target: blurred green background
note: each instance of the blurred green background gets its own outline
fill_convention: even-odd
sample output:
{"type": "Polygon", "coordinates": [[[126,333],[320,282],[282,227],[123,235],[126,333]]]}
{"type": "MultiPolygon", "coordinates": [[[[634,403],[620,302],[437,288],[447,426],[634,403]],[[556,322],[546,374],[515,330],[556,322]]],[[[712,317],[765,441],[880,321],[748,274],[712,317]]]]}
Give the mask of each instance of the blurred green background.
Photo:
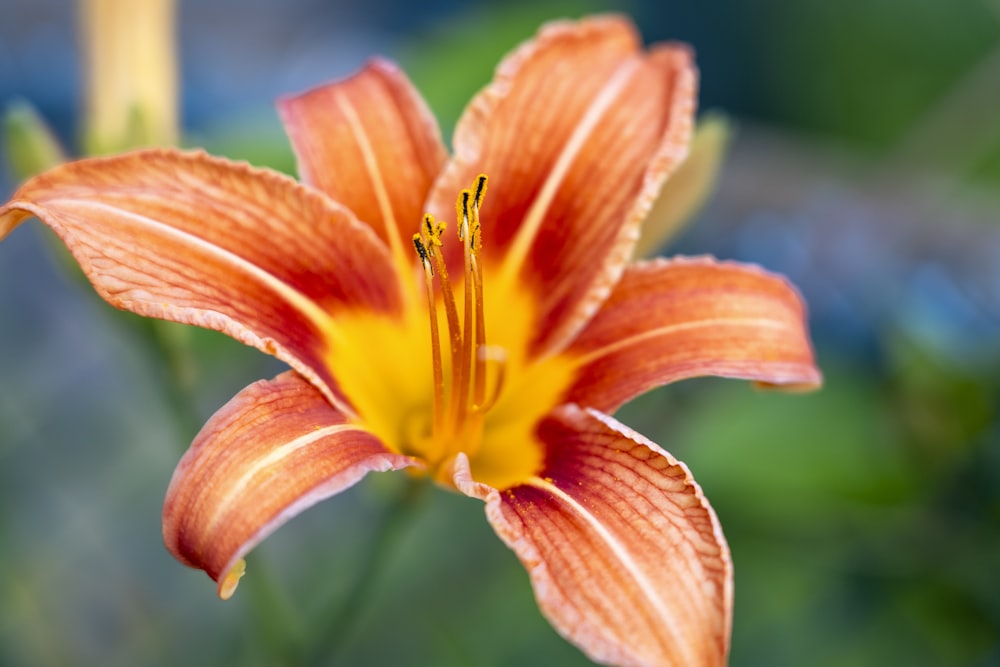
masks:
{"type": "MultiPolygon", "coordinates": [[[[619,417],[688,463],[720,516],[736,562],[736,605],[732,666],[1000,666],[1000,3],[995,0],[907,0],[652,2],[487,2],[372,0],[365,2],[194,0],[178,3],[185,142],[292,172],[293,162],[270,101],[349,72],[377,52],[399,60],[426,96],[448,134],[469,96],[486,83],[499,57],[548,19],[610,9],[632,14],[648,42],[674,38],[694,45],[702,74],[701,108],[723,110],[738,129],[716,193],[692,226],[664,250],[748,260],[787,274],[804,292],[826,385],[820,393],[798,396],[758,392],[739,382],[699,379],[660,389],[623,408],[619,417]]],[[[219,602],[209,579],[176,563],[161,546],[159,508],[174,465],[199,424],[244,385],[282,369],[275,361],[210,332],[160,329],[193,344],[189,419],[179,419],[162,388],[166,364],[139,319],[105,306],[64,261],[46,230],[32,222],[0,244],[0,665],[276,665],[307,637],[334,635],[330,665],[588,665],[540,616],[522,567],[485,524],[480,503],[428,487],[383,559],[381,573],[360,602],[351,598],[403,476],[377,476],[296,518],[252,554],[244,583],[232,601],[219,602]]],[[[0,103],[28,99],[74,152],[81,83],[72,4],[65,0],[0,0],[0,103]]],[[[0,175],[0,196],[17,185],[7,171],[0,175]]]]}

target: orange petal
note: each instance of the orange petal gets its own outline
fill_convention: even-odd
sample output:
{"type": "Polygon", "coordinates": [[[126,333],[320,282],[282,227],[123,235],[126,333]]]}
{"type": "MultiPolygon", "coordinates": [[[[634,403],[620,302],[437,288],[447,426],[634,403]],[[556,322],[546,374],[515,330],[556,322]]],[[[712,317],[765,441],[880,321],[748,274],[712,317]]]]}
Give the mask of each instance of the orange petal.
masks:
{"type": "Polygon", "coordinates": [[[622,18],[605,16],[576,22],[552,23],[501,63],[492,84],[474,99],[460,121],[454,139],[455,156],[429,197],[428,210],[449,220],[456,194],[482,172],[489,176],[489,191],[482,213],[482,247],[488,261],[486,272],[488,290],[503,289],[518,281],[537,294],[540,321],[533,347],[538,354],[559,349],[587,321],[619,277],[638,234],[638,228],[668,173],[684,158],[690,137],[695,101],[696,75],[690,52],[678,45],[659,45],[643,53],[633,26],[622,18]]]}
{"type": "Polygon", "coordinates": [[[369,472],[404,468],[415,463],[413,459],[392,453],[370,433],[351,423],[299,374],[289,371],[270,381],[261,381],[247,387],[211,417],[179,464],[168,489],[163,514],[163,530],[166,546],[183,564],[202,569],[218,583],[220,596],[229,597],[242,571],[242,557],[281,525],[310,506],[353,485],[369,472]]]}
{"type": "Polygon", "coordinates": [[[569,405],[559,409],[541,424],[538,434],[547,447],[546,467],[539,476],[507,490],[498,490],[472,481],[463,455],[456,463],[455,483],[464,493],[487,501],[487,516],[499,536],[514,550],[529,572],[539,606],[556,629],[595,661],[623,665],[704,667],[724,665],[728,650],[732,605],[732,573],[728,548],[714,513],[686,467],[651,442],[603,414],[569,405]]]}
{"type": "Polygon", "coordinates": [[[324,338],[337,311],[361,309],[392,313],[401,310],[399,281],[385,246],[346,210],[282,175],[194,152],[151,150],[64,164],[27,182],[0,211],[0,239],[31,214],[50,225],[66,244],[100,295],[114,306],[144,315],[217,329],[284,360],[322,387],[333,400],[333,380],[323,362],[324,338]]]}
{"type": "Polygon", "coordinates": [[[371,225],[405,267],[415,266],[416,259],[409,239],[419,230],[425,199],[447,156],[435,119],[407,78],[394,64],[377,58],[352,77],[279,101],[278,108],[298,158],[300,175],[304,182],[313,185],[354,211],[359,219],[371,225]]]}
{"type": "Polygon", "coordinates": [[[630,266],[605,304],[572,345],[568,354],[580,355],[581,369],[566,399],[608,412],[653,387],[686,378],[709,375],[747,379],[769,384],[811,389],[819,385],[822,377],[815,363],[807,328],[805,307],[797,291],[783,278],[753,266],[701,257],[652,260],[630,266]]]}

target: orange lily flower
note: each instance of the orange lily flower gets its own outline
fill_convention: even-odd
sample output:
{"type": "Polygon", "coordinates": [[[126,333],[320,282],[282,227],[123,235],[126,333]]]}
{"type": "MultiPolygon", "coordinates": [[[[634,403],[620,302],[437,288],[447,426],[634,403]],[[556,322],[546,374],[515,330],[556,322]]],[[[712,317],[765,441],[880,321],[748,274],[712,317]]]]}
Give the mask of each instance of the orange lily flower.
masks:
{"type": "Polygon", "coordinates": [[[224,599],[234,592],[247,552],[292,516],[359,481],[370,470],[406,469],[485,502],[488,521],[527,567],[541,609],[558,631],[596,661],[627,665],[722,665],[728,653],[732,599],[731,559],[716,516],[684,463],[608,415],[639,392],[686,377],[716,375],[796,387],[819,385],[801,299],[786,281],[759,268],[705,257],[628,263],[641,224],[665,179],[687,154],[695,103],[696,74],[688,48],[670,43],[643,49],[631,24],[619,17],[552,23],[502,61],[494,81],[473,100],[457,127],[450,159],[428,110],[403,73],[378,59],[352,77],[279,102],[305,186],[274,172],[192,152],[150,150],[65,164],[31,180],[0,210],[0,238],[32,214],[59,233],[100,294],[113,305],[144,315],[217,329],[288,362],[292,370],[245,388],[208,422],[178,465],[163,508],[165,544],[180,561],[210,574],[224,599]]]}

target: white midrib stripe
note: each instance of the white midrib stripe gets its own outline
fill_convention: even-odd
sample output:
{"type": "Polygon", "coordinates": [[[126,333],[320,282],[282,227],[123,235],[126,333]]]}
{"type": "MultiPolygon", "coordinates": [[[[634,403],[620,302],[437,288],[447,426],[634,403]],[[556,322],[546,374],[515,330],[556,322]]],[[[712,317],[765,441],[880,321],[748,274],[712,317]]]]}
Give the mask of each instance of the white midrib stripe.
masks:
{"type": "Polygon", "coordinates": [[[604,85],[574,129],[526,216],[504,260],[501,270],[501,280],[508,285],[522,265],[554,199],[557,192],[577,156],[603,116],[611,107],[639,64],[639,60],[629,60],[618,67],[604,85]]]}
{"type": "Polygon", "coordinates": [[[355,108],[344,94],[338,93],[334,98],[339,108],[346,118],[362,153],[365,168],[373,185],[377,202],[382,214],[385,230],[393,255],[401,266],[406,266],[406,258],[404,254],[400,232],[382,174],[377,161],[374,150],[361,122],[360,118],[355,108]]]}
{"type": "Polygon", "coordinates": [[[202,533],[209,536],[234,503],[239,499],[240,495],[257,475],[290,455],[322,438],[351,430],[358,430],[357,426],[345,423],[320,428],[298,437],[276,448],[257,461],[247,470],[240,477],[230,488],[227,494],[216,506],[215,512],[202,533]]]}
{"type": "Polygon", "coordinates": [[[577,359],[578,365],[584,365],[609,354],[654,338],[671,335],[678,332],[706,327],[750,327],[774,329],[787,329],[788,325],[783,322],[768,318],[713,318],[660,327],[624,338],[596,349],[577,359]]]}
{"type": "MultiPolygon", "coordinates": [[[[674,616],[665,605],[662,599],[655,594],[655,586],[642,571],[626,550],[603,524],[573,498],[554,485],[538,477],[531,477],[525,483],[552,494],[568,505],[608,546],[618,560],[637,583],[659,615],[664,625],[669,627],[670,635],[675,638],[674,645],[682,650],[687,650],[681,629],[677,627],[674,616]]],[[[694,656],[688,655],[682,664],[695,664],[694,656]]]]}
{"type": "Polygon", "coordinates": [[[321,331],[329,331],[332,327],[332,321],[329,315],[312,300],[291,286],[265,270],[232,252],[210,243],[190,233],[177,229],[146,216],[95,201],[70,198],[63,198],[59,201],[68,203],[75,208],[87,208],[99,210],[130,221],[137,226],[152,228],[162,235],[172,237],[228,264],[249,275],[272,290],[309,320],[321,331]]]}

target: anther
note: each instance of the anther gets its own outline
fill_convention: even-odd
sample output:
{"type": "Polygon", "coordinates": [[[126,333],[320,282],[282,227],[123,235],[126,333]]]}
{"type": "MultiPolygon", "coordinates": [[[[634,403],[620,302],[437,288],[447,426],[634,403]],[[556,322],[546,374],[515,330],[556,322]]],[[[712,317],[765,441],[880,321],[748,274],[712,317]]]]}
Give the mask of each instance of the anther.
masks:
{"type": "Polygon", "coordinates": [[[477,181],[473,203],[473,207],[477,214],[478,219],[478,210],[485,194],[487,182],[487,177],[485,174],[481,174],[477,177],[477,181]]]}
{"type": "Polygon", "coordinates": [[[432,215],[426,214],[424,218],[424,222],[425,232],[428,239],[433,239],[435,236],[435,230],[434,219],[432,215]]]}
{"type": "Polygon", "coordinates": [[[428,249],[432,255],[434,247],[440,247],[444,244],[441,239],[442,234],[445,228],[445,222],[437,223],[431,214],[426,214],[423,222],[427,239],[428,249]]]}
{"type": "Polygon", "coordinates": [[[413,243],[416,250],[426,271],[428,271],[433,277],[433,268],[430,259],[428,249],[424,244],[420,234],[415,234],[413,237],[413,243]]]}
{"type": "Polygon", "coordinates": [[[480,226],[477,220],[469,232],[469,248],[474,251],[481,249],[481,241],[480,226]]]}
{"type": "Polygon", "coordinates": [[[456,205],[456,214],[459,224],[458,236],[461,241],[465,241],[468,234],[470,223],[470,217],[469,208],[471,193],[469,190],[462,190],[456,205]]]}

